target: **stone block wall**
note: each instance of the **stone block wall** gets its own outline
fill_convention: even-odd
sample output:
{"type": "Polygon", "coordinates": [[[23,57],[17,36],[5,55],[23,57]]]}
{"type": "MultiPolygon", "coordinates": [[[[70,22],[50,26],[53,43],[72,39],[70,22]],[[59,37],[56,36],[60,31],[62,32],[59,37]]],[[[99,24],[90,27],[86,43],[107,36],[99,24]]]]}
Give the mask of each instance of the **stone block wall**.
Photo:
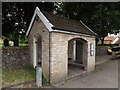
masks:
{"type": "Polygon", "coordinates": [[[19,68],[23,67],[27,65],[30,65],[29,61],[30,63],[29,51],[28,47],[2,47],[2,68],[5,69],[15,68],[19,68]]]}
{"type": "Polygon", "coordinates": [[[89,43],[85,43],[84,48],[85,49],[83,53],[84,53],[85,57],[84,55],[84,61],[85,69],[86,71],[90,71],[94,69],[95,69],[95,54],[94,56],[90,56],[90,43],[94,43],[95,46],[95,38],[79,35],[66,34],[62,33],[52,32],[51,34],[50,41],[51,39],[50,46],[50,53],[51,51],[50,56],[51,56],[50,59],[50,73],[51,83],[55,83],[60,81],[67,77],[68,73],[68,41],[72,40],[73,39],[79,38],[83,39],[89,43]]]}
{"type": "Polygon", "coordinates": [[[35,54],[34,55],[35,51],[34,48],[35,50],[35,40],[33,39],[38,38],[39,38],[40,35],[41,38],[41,42],[40,43],[42,44],[41,47],[39,46],[40,47],[36,49],[39,49],[40,48],[42,53],[41,52],[42,56],[41,55],[42,59],[41,61],[42,63],[42,71],[47,81],[49,82],[50,77],[49,72],[49,66],[50,68],[49,63],[49,32],[45,26],[41,21],[41,20],[36,21],[35,19],[35,21],[32,28],[30,33],[29,34],[28,38],[29,42],[30,57],[31,63],[30,61],[31,65],[35,66],[35,64],[36,62],[37,64],[37,60],[35,63],[35,59],[34,60],[35,54]]]}

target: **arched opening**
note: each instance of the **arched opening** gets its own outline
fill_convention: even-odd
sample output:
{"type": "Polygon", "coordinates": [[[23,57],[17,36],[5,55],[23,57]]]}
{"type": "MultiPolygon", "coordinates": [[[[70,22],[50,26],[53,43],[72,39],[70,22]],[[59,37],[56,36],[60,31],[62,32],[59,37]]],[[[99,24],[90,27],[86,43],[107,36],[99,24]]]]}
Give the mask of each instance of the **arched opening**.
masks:
{"type": "Polygon", "coordinates": [[[38,66],[38,63],[41,67],[42,63],[42,39],[40,35],[36,35],[34,36],[33,45],[34,43],[33,52],[33,58],[34,66],[33,64],[34,67],[38,66]]]}
{"type": "Polygon", "coordinates": [[[87,59],[87,54],[88,48],[87,44],[88,45],[86,40],[79,38],[75,38],[73,39],[68,41],[68,75],[71,75],[81,73],[83,71],[84,71],[87,59]]]}

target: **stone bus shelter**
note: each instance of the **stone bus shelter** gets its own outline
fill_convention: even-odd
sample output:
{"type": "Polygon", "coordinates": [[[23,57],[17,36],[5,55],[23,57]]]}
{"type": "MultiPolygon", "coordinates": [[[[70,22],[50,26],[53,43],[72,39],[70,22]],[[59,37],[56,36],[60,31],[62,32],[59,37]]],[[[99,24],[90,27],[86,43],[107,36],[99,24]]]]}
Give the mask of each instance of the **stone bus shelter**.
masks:
{"type": "Polygon", "coordinates": [[[83,69],[84,70],[89,72],[90,71],[95,69],[95,41],[96,33],[95,33],[90,29],[81,21],[80,22],[70,19],[59,16],[42,11],[43,12],[40,11],[38,7],[36,7],[35,11],[30,24],[28,30],[26,34],[28,37],[29,42],[29,46],[31,61],[31,65],[33,65],[33,67],[36,67],[38,62],[40,62],[42,67],[42,72],[48,82],[52,84],[59,82],[63,80],[68,76],[69,70],[69,64],[76,64],[82,67],[83,69]]]}

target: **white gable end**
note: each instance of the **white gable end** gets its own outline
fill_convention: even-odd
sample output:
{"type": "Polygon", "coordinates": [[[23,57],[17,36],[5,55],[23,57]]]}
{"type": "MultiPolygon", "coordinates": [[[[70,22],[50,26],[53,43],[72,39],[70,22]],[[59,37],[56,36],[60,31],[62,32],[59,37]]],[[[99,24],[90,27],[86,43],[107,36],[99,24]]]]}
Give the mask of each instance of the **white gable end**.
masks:
{"type": "Polygon", "coordinates": [[[35,10],[35,11],[29,26],[26,34],[28,36],[29,33],[33,23],[34,23],[35,16],[37,15],[41,20],[50,32],[51,30],[52,32],[52,28],[50,27],[54,27],[53,26],[43,14],[37,6],[35,10]]]}
{"type": "Polygon", "coordinates": [[[117,36],[115,40],[113,40],[112,44],[114,44],[119,40],[119,36],[118,38],[117,36]]]}

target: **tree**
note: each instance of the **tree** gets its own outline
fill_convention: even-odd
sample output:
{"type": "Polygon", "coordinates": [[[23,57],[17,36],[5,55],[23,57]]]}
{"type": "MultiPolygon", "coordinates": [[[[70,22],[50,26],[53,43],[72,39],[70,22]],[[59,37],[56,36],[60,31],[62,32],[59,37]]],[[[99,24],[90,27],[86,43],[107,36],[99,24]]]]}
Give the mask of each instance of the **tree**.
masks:
{"type": "Polygon", "coordinates": [[[102,42],[103,45],[104,43],[104,37],[107,36],[108,33],[114,33],[118,32],[118,31],[120,27],[120,3],[82,3],[84,2],[80,3],[69,3],[65,2],[67,3],[56,4],[60,6],[57,7],[61,7],[61,9],[57,9],[60,11],[56,14],[60,14],[66,17],[80,21],[81,20],[90,28],[95,32],[97,33],[102,42]]]}
{"type": "Polygon", "coordinates": [[[3,35],[9,39],[12,40],[18,39],[23,37],[24,39],[25,33],[26,31],[31,19],[35,8],[38,7],[42,10],[46,11],[51,13],[58,14],[65,17],[77,20],[78,21],[82,20],[85,24],[95,32],[97,33],[101,40],[103,45],[104,37],[109,33],[117,33],[120,27],[120,3],[115,3],[117,2],[111,3],[89,3],[77,2],[71,3],[66,2],[62,3],[58,2],[52,3],[54,2],[43,3],[39,3],[31,2],[33,3],[24,2],[19,3],[13,2],[15,3],[3,3],[3,20],[2,18],[3,24],[3,35]]]}
{"type": "Polygon", "coordinates": [[[18,46],[19,35],[21,31],[24,35],[24,31],[23,30],[27,29],[26,24],[23,19],[24,15],[24,13],[23,9],[19,8],[20,4],[18,7],[17,4],[18,3],[4,3],[2,4],[3,6],[3,12],[2,16],[3,14],[2,19],[3,31],[2,35],[3,33],[3,36],[7,37],[5,38],[13,41],[14,41],[14,45],[17,46],[18,46]]]}
{"type": "Polygon", "coordinates": [[[98,34],[102,42],[102,46],[104,43],[104,39],[107,35],[109,33],[114,33],[118,32],[120,24],[120,21],[117,21],[120,19],[119,15],[120,17],[120,13],[119,9],[120,9],[119,7],[118,9],[119,3],[101,3],[96,6],[97,11],[93,14],[95,15],[92,15],[93,19],[91,23],[90,21],[91,25],[92,23],[96,23],[93,25],[93,30],[98,34]]]}
{"type": "Polygon", "coordinates": [[[6,37],[6,39],[14,41],[14,45],[17,46],[18,46],[18,41],[21,37],[22,40],[25,39],[25,34],[27,30],[29,24],[33,14],[36,7],[38,7],[42,10],[49,11],[47,12],[52,12],[54,7],[54,5],[53,5],[54,3],[34,3],[36,2],[29,3],[25,2],[27,3],[23,2],[25,3],[21,2],[12,2],[10,3],[6,2],[2,4],[3,9],[2,12],[3,10],[2,19],[2,23],[3,27],[2,30],[3,30],[2,35],[6,37]]]}

